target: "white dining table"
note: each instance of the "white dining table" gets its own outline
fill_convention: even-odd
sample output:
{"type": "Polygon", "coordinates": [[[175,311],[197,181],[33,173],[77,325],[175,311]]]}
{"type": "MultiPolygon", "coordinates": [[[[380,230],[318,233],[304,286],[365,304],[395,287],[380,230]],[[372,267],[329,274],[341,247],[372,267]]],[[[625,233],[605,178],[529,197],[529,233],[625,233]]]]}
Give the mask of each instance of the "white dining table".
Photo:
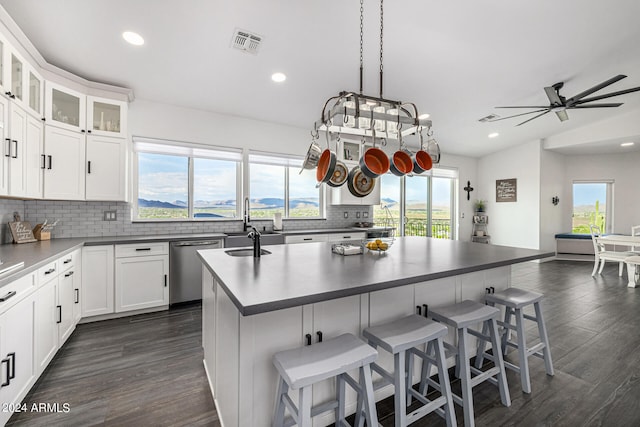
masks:
{"type": "MultiPolygon", "coordinates": [[[[607,235],[596,237],[596,242],[611,245],[617,245],[629,247],[636,247],[640,248],[640,236],[622,235],[607,235]]],[[[628,287],[636,288],[638,284],[636,280],[636,268],[640,268],[637,255],[629,258],[629,262],[625,261],[627,265],[628,281],[628,287]]]]}

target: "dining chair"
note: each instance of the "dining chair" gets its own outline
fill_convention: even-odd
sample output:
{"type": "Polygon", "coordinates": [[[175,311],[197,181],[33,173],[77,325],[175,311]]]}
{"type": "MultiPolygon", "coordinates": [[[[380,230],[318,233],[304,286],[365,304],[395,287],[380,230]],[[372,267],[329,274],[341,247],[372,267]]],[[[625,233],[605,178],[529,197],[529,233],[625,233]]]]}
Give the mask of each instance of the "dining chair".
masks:
{"type": "Polygon", "coordinates": [[[619,276],[622,276],[624,267],[624,259],[635,254],[627,251],[622,252],[605,250],[605,244],[597,241],[597,237],[601,237],[601,232],[599,227],[595,225],[589,225],[590,229],[595,256],[594,265],[592,276],[595,276],[596,272],[601,275],[606,261],[613,261],[619,263],[619,276]]]}
{"type": "MultiPolygon", "coordinates": [[[[631,227],[631,236],[640,236],[640,225],[636,225],[631,227]]],[[[640,253],[640,249],[639,247],[637,251],[635,246],[631,246],[631,251],[636,253],[636,254],[640,253]]]]}

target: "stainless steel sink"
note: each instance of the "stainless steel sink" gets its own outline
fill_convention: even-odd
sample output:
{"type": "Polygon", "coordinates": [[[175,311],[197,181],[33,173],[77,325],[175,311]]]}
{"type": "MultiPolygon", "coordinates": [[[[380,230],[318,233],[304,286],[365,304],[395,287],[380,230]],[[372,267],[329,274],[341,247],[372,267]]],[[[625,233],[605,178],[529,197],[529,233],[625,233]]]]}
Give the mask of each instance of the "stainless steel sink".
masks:
{"type": "MultiPolygon", "coordinates": [[[[227,248],[252,246],[252,240],[246,236],[249,233],[224,233],[228,235],[225,239],[225,247],[227,248]]],[[[284,237],[282,234],[274,233],[266,233],[261,236],[261,246],[269,245],[284,244],[284,237]]]]}
{"type": "MultiPolygon", "coordinates": [[[[248,248],[244,249],[240,249],[226,250],[225,253],[230,256],[239,257],[243,256],[241,257],[253,256],[253,248],[248,248]]],[[[271,254],[271,252],[267,250],[263,249],[262,248],[260,254],[262,255],[266,255],[271,254]]]]}

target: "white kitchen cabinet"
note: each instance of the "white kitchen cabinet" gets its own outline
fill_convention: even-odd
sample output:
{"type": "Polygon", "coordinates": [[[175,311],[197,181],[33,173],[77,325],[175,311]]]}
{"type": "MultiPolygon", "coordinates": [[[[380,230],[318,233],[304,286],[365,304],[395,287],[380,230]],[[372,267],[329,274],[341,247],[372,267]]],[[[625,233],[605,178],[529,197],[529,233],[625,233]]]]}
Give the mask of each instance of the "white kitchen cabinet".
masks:
{"type": "Polygon", "coordinates": [[[120,245],[116,245],[115,278],[115,313],[164,306],[169,306],[169,266],[168,243],[163,243],[120,245]]]}
{"type": "Polygon", "coordinates": [[[31,115],[27,115],[25,134],[25,141],[23,145],[24,167],[23,171],[25,179],[25,192],[24,196],[30,198],[43,198],[43,176],[45,164],[44,163],[45,159],[43,154],[44,148],[44,123],[31,115]]]}
{"type": "Polygon", "coordinates": [[[71,131],[82,132],[86,132],[86,95],[55,83],[47,81],[46,87],[45,104],[45,118],[47,124],[71,131]]]}
{"type": "MultiPolygon", "coordinates": [[[[379,178],[375,178],[375,184],[371,193],[364,197],[355,197],[349,190],[347,183],[339,187],[327,187],[328,194],[327,197],[331,205],[376,205],[380,204],[381,199],[380,192],[380,182],[379,178]]],[[[344,161],[349,171],[354,167],[358,165],[356,162],[352,162],[344,161]]]]}
{"type": "Polygon", "coordinates": [[[8,87],[8,83],[10,79],[8,71],[8,63],[7,56],[9,49],[9,45],[0,33],[0,90],[3,94],[9,91],[8,87]]]}
{"type": "Polygon", "coordinates": [[[126,179],[127,175],[126,164],[126,140],[121,138],[116,138],[100,136],[87,136],[86,143],[86,158],[87,162],[86,171],[86,200],[115,201],[126,201],[126,179]]]}
{"type": "MultiPolygon", "coordinates": [[[[2,145],[2,152],[0,156],[0,195],[8,195],[9,189],[9,157],[7,156],[10,144],[9,133],[9,100],[0,94],[0,142],[2,145]]],[[[0,47],[2,42],[0,40],[0,47]]],[[[0,53],[0,57],[2,57],[1,52],[0,53]]]]}
{"type": "MultiPolygon", "coordinates": [[[[35,292],[31,292],[0,315],[0,403],[11,405],[19,403],[24,397],[35,382],[36,374],[34,367],[34,320],[36,300],[35,292]]],[[[0,414],[0,424],[4,425],[12,415],[11,411],[2,410],[0,414]]]]}
{"type": "Polygon", "coordinates": [[[44,80],[40,74],[28,63],[25,72],[25,76],[27,92],[27,100],[26,104],[28,112],[34,115],[37,120],[44,121],[44,80]]]}
{"type": "Polygon", "coordinates": [[[4,155],[9,157],[9,191],[11,196],[21,197],[25,195],[27,190],[26,186],[25,161],[24,151],[26,132],[27,114],[25,110],[12,102],[10,106],[9,136],[7,150],[4,155]]]}
{"type": "Polygon", "coordinates": [[[75,271],[72,269],[60,274],[58,280],[58,299],[57,303],[58,313],[58,343],[60,348],[65,343],[75,329],[74,314],[75,297],[74,286],[74,275],[75,271]]]}
{"type": "Polygon", "coordinates": [[[114,245],[104,245],[102,246],[86,246],[82,248],[82,265],[81,272],[82,292],[80,293],[81,309],[81,317],[89,317],[99,315],[114,313],[114,245]]]}
{"type": "Polygon", "coordinates": [[[98,135],[114,137],[126,138],[127,117],[128,105],[126,102],[91,96],[87,96],[87,121],[86,128],[88,133],[98,135]]]}
{"type": "Polygon", "coordinates": [[[49,282],[45,285],[40,287],[37,292],[35,318],[35,368],[38,375],[43,372],[55,355],[58,349],[58,325],[57,320],[58,312],[57,308],[58,290],[58,280],[54,282],[49,282]]]}
{"type": "Polygon", "coordinates": [[[332,233],[328,234],[328,241],[332,243],[346,242],[363,240],[366,239],[366,232],[359,232],[352,232],[332,233]]]}
{"type": "Polygon", "coordinates": [[[306,243],[319,242],[328,242],[329,238],[328,234],[310,234],[306,235],[289,235],[285,236],[285,243],[288,244],[306,243]]]}
{"type": "Polygon", "coordinates": [[[51,126],[45,125],[45,148],[44,199],[77,200],[84,200],[85,194],[85,138],[84,134],[51,126]]]}
{"type": "Polygon", "coordinates": [[[216,287],[213,276],[207,268],[202,265],[202,329],[203,333],[202,338],[202,343],[204,355],[204,365],[208,381],[211,389],[214,390],[213,386],[215,377],[216,332],[216,287]]]}

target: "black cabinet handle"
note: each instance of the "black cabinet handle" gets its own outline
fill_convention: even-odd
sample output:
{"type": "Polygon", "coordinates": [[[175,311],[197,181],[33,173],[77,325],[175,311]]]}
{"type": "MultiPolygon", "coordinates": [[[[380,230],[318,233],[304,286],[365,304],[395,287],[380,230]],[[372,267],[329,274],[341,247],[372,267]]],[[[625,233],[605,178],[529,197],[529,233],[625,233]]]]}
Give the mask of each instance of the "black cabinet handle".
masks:
{"type": "Polygon", "coordinates": [[[9,385],[10,383],[10,369],[9,362],[10,364],[9,358],[4,358],[6,359],[2,359],[1,364],[5,364],[6,362],[6,368],[5,372],[6,374],[6,381],[0,384],[0,387],[4,387],[9,385]]]}
{"type": "Polygon", "coordinates": [[[10,291],[5,295],[1,297],[0,298],[0,302],[4,302],[16,295],[16,291],[10,291]]]}
{"type": "Polygon", "coordinates": [[[17,159],[18,157],[18,141],[16,140],[12,140],[12,141],[15,145],[15,150],[14,155],[10,156],[13,158],[17,159]]]}
{"type": "Polygon", "coordinates": [[[52,157],[51,155],[47,155],[49,165],[48,165],[47,169],[52,169],[52,157]]]}
{"type": "Polygon", "coordinates": [[[137,248],[134,250],[139,251],[151,251],[151,248],[137,248]]]}
{"type": "Polygon", "coordinates": [[[93,132],[89,129],[88,131],[87,129],[87,133],[91,133],[93,132]]]}
{"type": "Polygon", "coordinates": [[[72,260],[72,258],[70,258],[68,259],[63,261],[63,264],[67,264],[71,262],[72,260]]]}
{"type": "Polygon", "coordinates": [[[77,288],[74,289],[75,294],[75,298],[74,303],[77,304],[79,303],[79,289],[77,288]]]}
{"type": "Polygon", "coordinates": [[[5,94],[6,95],[10,96],[12,94],[10,93],[12,92],[9,91],[5,92],[5,94]]]}
{"type": "Polygon", "coordinates": [[[316,333],[318,337],[318,341],[319,343],[322,342],[323,338],[323,334],[322,331],[317,331],[316,333]]]}
{"type": "Polygon", "coordinates": [[[8,143],[8,153],[5,153],[5,157],[10,157],[11,155],[11,139],[9,138],[5,138],[5,142],[6,140],[8,143]]]}
{"type": "Polygon", "coordinates": [[[421,306],[417,305],[419,306],[416,306],[416,312],[418,315],[422,315],[422,313],[421,306]]]}
{"type": "Polygon", "coordinates": [[[343,236],[343,239],[349,239],[352,237],[349,235],[347,236],[343,236]]]}
{"type": "Polygon", "coordinates": [[[47,118],[43,117],[42,116],[41,121],[45,122],[47,120],[45,119],[47,118]]]}
{"type": "Polygon", "coordinates": [[[13,99],[17,98],[16,97],[14,94],[10,94],[10,98],[13,99]]]}
{"type": "Polygon", "coordinates": [[[45,169],[46,167],[46,157],[43,153],[41,156],[42,162],[41,169],[45,169]]]}
{"type": "Polygon", "coordinates": [[[88,174],[92,173],[91,172],[91,161],[88,161],[88,174]]]}
{"type": "Polygon", "coordinates": [[[166,273],[164,276],[164,287],[167,287],[167,284],[168,278],[166,273]]]}
{"type": "Polygon", "coordinates": [[[74,273],[74,271],[72,271],[66,274],[65,275],[64,277],[69,277],[73,275],[74,273]]]}
{"type": "Polygon", "coordinates": [[[305,335],[306,341],[306,345],[309,346],[312,344],[312,338],[311,334],[307,334],[305,335]]]}
{"type": "Polygon", "coordinates": [[[422,306],[424,310],[423,309],[424,313],[424,317],[428,317],[428,306],[427,304],[423,304],[422,306]]]}
{"type": "Polygon", "coordinates": [[[304,241],[309,241],[313,240],[313,238],[303,238],[304,241]]]}
{"type": "Polygon", "coordinates": [[[13,352],[7,355],[10,359],[9,364],[11,368],[10,371],[9,380],[14,379],[15,377],[15,370],[16,358],[16,354],[17,353],[13,352]]]}
{"type": "Polygon", "coordinates": [[[56,271],[56,269],[54,268],[52,268],[44,272],[45,276],[46,275],[50,274],[56,271]]]}
{"type": "Polygon", "coordinates": [[[59,324],[62,322],[62,309],[61,305],[57,305],[56,307],[58,310],[58,320],[55,322],[59,324]]]}
{"type": "Polygon", "coordinates": [[[85,133],[85,130],[83,129],[81,129],[81,133],[85,133]]]}

